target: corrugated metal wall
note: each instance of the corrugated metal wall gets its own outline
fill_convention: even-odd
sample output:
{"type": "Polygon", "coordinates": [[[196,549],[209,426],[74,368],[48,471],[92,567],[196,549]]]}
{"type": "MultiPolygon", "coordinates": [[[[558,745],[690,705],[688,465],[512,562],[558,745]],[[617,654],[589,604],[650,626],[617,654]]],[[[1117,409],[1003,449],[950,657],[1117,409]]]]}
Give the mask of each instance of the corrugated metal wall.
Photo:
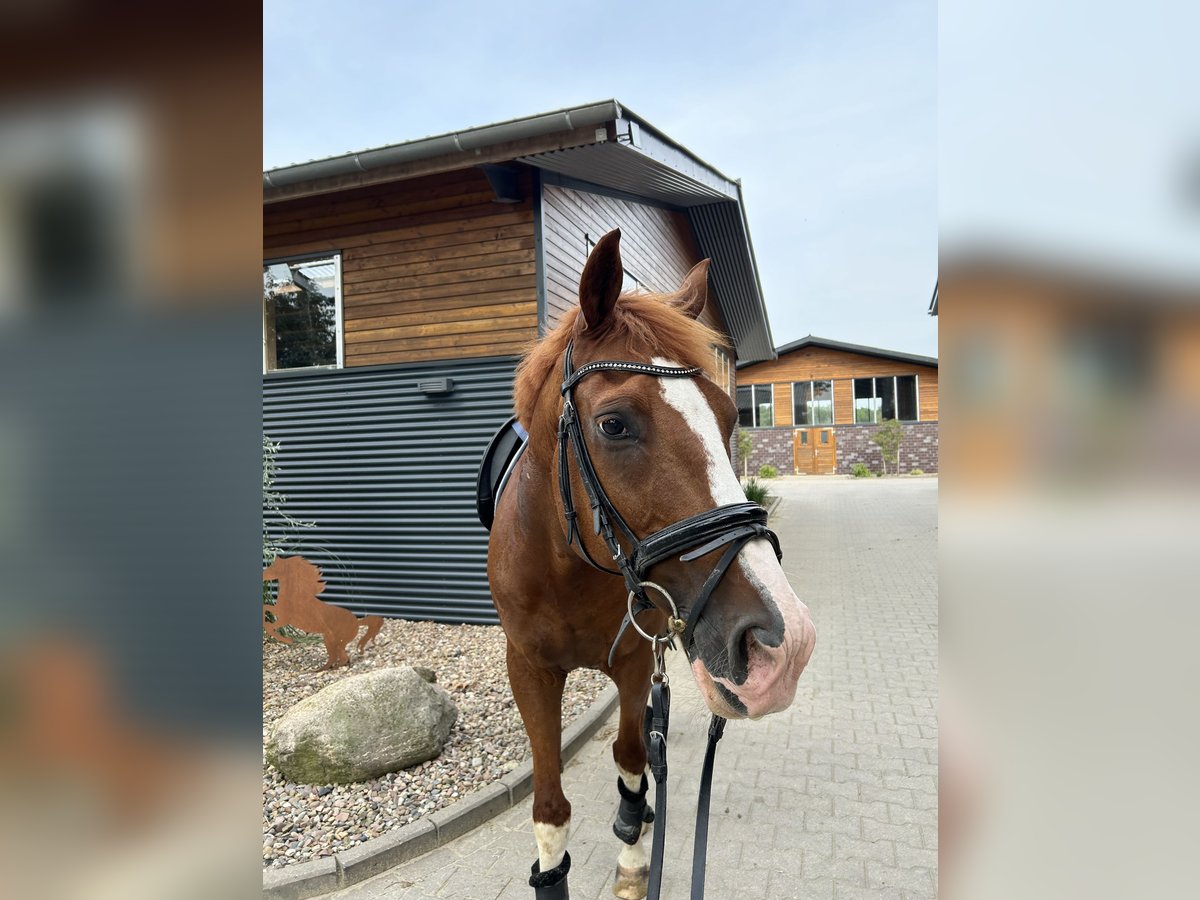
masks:
{"type": "Polygon", "coordinates": [[[264,433],[280,446],[276,488],[287,497],[286,511],[297,519],[316,522],[316,527],[290,533],[287,545],[322,567],[328,587],[321,597],[360,613],[459,623],[497,623],[486,579],[487,533],[476,519],[474,496],[476,470],[489,438],[511,413],[511,388],[516,358],[489,358],[296,375],[264,376],[263,401],[264,433]],[[452,377],[456,387],[450,395],[428,397],[417,389],[418,382],[452,377]]]}

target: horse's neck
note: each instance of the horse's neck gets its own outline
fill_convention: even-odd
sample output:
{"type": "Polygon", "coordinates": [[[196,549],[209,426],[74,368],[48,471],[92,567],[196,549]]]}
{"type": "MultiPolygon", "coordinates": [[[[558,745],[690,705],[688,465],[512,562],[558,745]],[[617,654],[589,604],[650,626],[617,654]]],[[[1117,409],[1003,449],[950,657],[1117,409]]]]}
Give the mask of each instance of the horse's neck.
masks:
{"type": "Polygon", "coordinates": [[[520,459],[511,479],[508,490],[513,490],[516,503],[516,516],[520,533],[532,540],[554,545],[566,546],[558,502],[558,481],[556,447],[554,440],[532,443],[520,459]]]}
{"type": "Polygon", "coordinates": [[[277,604],[289,604],[309,598],[316,598],[325,586],[319,576],[314,577],[308,573],[299,573],[280,579],[277,598],[277,604]]]}

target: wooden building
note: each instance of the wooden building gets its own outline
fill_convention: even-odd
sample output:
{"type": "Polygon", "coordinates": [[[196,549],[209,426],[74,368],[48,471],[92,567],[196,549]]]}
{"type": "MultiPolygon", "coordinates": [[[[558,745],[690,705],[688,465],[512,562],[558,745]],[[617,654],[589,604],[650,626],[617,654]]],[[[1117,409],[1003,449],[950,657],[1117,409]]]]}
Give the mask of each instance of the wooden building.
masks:
{"type": "MultiPolygon", "coordinates": [[[[693,263],[710,256],[710,301],[703,318],[729,338],[734,354],[715,348],[711,375],[733,395],[735,363],[774,359],[774,350],[738,185],[616,102],[593,104],[264,172],[263,431],[280,446],[277,489],[287,497],[287,513],[316,527],[294,530],[287,540],[325,570],[328,598],[357,612],[461,622],[495,622],[486,580],[486,533],[474,518],[474,476],[487,439],[511,412],[511,378],[520,353],[573,305],[585,258],[599,236],[620,226],[628,289],[674,290],[693,263]]],[[[267,526],[282,534],[284,523],[271,519],[267,526]]]]}
{"type": "Polygon", "coordinates": [[[737,369],[739,424],[752,432],[754,448],[747,469],[752,473],[765,463],[773,466],[782,474],[847,474],[857,462],[874,471],[882,471],[882,453],[869,439],[882,421],[895,418],[903,424],[905,435],[900,451],[900,471],[938,471],[938,359],[855,345],[809,336],[778,348],[775,360],[739,363],[737,369]]]}

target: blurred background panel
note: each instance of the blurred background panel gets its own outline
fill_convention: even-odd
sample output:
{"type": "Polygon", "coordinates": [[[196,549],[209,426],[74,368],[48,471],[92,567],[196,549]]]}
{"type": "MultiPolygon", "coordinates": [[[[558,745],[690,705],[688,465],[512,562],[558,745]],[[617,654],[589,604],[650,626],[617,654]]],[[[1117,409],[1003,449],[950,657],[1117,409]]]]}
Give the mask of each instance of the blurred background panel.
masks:
{"type": "Polygon", "coordinates": [[[970,3],[949,0],[940,7],[939,196],[941,230],[937,313],[942,351],[941,593],[941,886],[944,897],[1184,897],[1195,893],[1186,857],[1200,835],[1191,814],[1200,790],[1185,751],[1200,731],[1193,691],[1200,669],[1192,644],[1199,614],[1200,506],[1200,116],[1188,38],[1200,23],[1195,5],[1179,3],[970,3]]]}
{"type": "Polygon", "coordinates": [[[216,3],[188,12],[147,4],[68,2],[4,4],[0,17],[6,52],[0,58],[0,569],[0,677],[6,705],[0,739],[0,834],[4,896],[234,896],[257,887],[259,639],[255,596],[259,589],[259,310],[247,300],[258,290],[261,149],[260,14],[256,7],[216,3]]]}

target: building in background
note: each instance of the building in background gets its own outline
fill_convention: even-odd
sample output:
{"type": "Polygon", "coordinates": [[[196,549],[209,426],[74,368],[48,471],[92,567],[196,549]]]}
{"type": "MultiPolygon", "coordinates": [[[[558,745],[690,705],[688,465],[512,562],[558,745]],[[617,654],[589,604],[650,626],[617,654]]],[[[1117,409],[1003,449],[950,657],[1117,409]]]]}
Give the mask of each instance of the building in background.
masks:
{"type": "MultiPolygon", "coordinates": [[[[487,534],[475,518],[475,474],[488,439],[511,413],[511,382],[521,352],[573,305],[584,262],[596,239],[619,226],[628,290],[672,291],[695,262],[711,257],[709,303],[701,318],[726,337],[734,353],[715,347],[710,375],[733,396],[735,364],[773,359],[774,352],[739,185],[617,103],[608,101],[264,172],[263,418],[265,435],[280,445],[276,489],[287,498],[285,513],[316,525],[286,535],[291,547],[325,569],[326,599],[357,612],[454,622],[496,622],[485,573],[487,534]]],[[[268,529],[282,537],[283,520],[268,515],[268,529]]]]}
{"type": "Polygon", "coordinates": [[[900,472],[938,471],[938,359],[808,336],[778,348],[776,360],[738,363],[737,369],[739,426],[751,430],[754,446],[747,469],[752,475],[763,464],[773,465],[780,474],[848,474],[856,463],[863,463],[872,471],[882,471],[881,451],[870,439],[880,422],[893,418],[902,422],[905,434],[900,450],[900,472]]]}

